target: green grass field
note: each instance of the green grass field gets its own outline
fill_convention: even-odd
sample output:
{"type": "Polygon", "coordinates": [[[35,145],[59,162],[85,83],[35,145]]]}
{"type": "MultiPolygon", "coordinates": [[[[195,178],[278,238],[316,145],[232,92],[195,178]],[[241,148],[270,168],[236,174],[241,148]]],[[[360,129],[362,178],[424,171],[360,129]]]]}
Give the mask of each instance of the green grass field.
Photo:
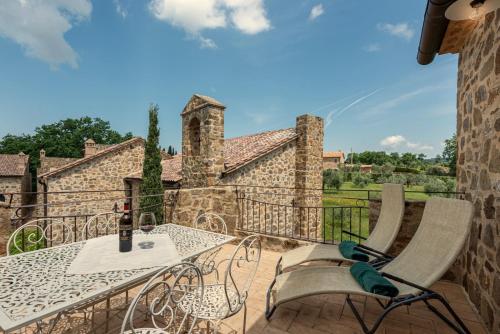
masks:
{"type": "MultiPolygon", "coordinates": [[[[358,188],[351,182],[344,182],[340,190],[329,189],[323,195],[323,205],[326,209],[323,219],[325,228],[325,236],[326,240],[337,240],[335,241],[350,239],[347,234],[342,234],[342,230],[349,230],[366,238],[369,233],[369,219],[368,198],[373,199],[380,198],[380,192],[382,189],[382,185],[373,183],[364,188],[358,188]],[[345,207],[343,210],[338,207],[345,207]]],[[[425,200],[430,197],[424,193],[424,186],[413,186],[405,187],[405,199],[410,200],[425,200]]],[[[352,241],[360,241],[353,237],[352,241]]]]}

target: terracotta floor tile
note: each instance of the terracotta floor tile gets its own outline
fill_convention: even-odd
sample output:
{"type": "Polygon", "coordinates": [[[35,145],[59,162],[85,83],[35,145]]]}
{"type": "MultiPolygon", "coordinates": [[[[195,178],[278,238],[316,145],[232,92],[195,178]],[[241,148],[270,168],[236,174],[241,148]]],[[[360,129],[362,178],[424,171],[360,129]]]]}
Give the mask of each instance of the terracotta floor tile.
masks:
{"type": "Polygon", "coordinates": [[[321,309],[322,308],[308,305],[303,305],[299,311],[299,312],[294,322],[308,327],[312,327],[317,321],[321,311],[321,309]]]}
{"type": "Polygon", "coordinates": [[[286,331],[295,318],[297,316],[298,312],[286,308],[282,308],[278,307],[278,308],[273,315],[269,322],[269,325],[276,328],[286,331]]]}

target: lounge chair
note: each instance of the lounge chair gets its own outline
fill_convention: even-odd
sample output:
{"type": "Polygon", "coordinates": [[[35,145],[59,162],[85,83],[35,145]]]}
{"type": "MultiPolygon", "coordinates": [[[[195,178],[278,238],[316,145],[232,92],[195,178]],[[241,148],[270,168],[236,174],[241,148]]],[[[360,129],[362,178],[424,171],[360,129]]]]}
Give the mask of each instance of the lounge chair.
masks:
{"type": "MultiPolygon", "coordinates": [[[[384,184],[382,192],[382,204],[379,217],[374,229],[367,239],[353,233],[346,231],[341,232],[366,240],[359,245],[359,250],[368,253],[371,260],[378,256],[384,257],[394,241],[399,231],[402,221],[404,213],[404,190],[402,185],[396,184],[384,184]]],[[[276,275],[281,274],[284,270],[303,263],[315,261],[337,261],[341,262],[345,261],[352,262],[356,262],[355,260],[346,258],[340,253],[338,245],[324,244],[314,244],[300,247],[284,253],[278,262],[276,269],[276,275]]]]}
{"type": "Polygon", "coordinates": [[[470,333],[467,328],[443,297],[428,288],[433,284],[438,281],[453,263],[463,248],[466,239],[469,233],[473,211],[471,203],[463,200],[439,198],[428,199],[420,225],[414,236],[402,253],[378,271],[399,289],[399,293],[394,297],[388,297],[377,294],[366,292],[351,275],[349,267],[310,267],[281,274],[273,282],[268,290],[267,299],[266,318],[270,318],[278,305],[307,296],[322,294],[347,294],[346,300],[365,333],[374,333],[388,313],[400,306],[409,305],[418,301],[423,301],[428,308],[458,333],[470,333]],[[366,324],[353,304],[350,295],[363,295],[386,301],[385,305],[381,303],[383,311],[370,329],[366,324]],[[428,302],[434,299],[443,304],[455,321],[450,320],[434,306],[428,302]]]}

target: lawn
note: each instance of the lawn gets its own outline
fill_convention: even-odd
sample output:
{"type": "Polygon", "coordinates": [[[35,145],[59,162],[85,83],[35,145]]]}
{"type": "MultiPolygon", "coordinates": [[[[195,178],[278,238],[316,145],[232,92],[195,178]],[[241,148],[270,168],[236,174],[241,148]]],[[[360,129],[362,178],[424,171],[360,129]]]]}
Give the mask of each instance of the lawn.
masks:
{"type": "MultiPolygon", "coordinates": [[[[323,195],[323,205],[325,208],[325,213],[323,218],[325,229],[324,234],[326,240],[334,240],[336,241],[349,239],[349,235],[342,233],[342,230],[347,230],[365,237],[369,235],[369,219],[368,198],[373,199],[380,198],[381,184],[372,183],[363,188],[356,187],[352,182],[344,182],[341,189],[338,191],[334,189],[328,189],[323,195]]],[[[405,186],[405,198],[408,200],[426,200],[429,196],[425,194],[423,186],[405,186]]],[[[358,238],[353,237],[352,241],[359,241],[358,238]]]]}

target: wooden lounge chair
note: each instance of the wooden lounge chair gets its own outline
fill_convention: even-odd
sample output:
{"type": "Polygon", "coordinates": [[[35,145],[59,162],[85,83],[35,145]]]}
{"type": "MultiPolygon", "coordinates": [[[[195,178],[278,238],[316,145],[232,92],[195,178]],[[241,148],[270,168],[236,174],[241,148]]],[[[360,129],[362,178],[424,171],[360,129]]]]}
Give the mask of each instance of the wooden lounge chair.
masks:
{"type": "MultiPolygon", "coordinates": [[[[402,185],[396,184],[384,184],[382,192],[382,204],[379,217],[374,229],[367,239],[347,231],[341,231],[364,240],[359,246],[360,250],[370,255],[372,259],[379,256],[384,257],[394,241],[399,231],[403,219],[405,203],[404,202],[404,190],[402,185]]],[[[276,269],[276,276],[291,267],[308,262],[317,261],[340,261],[356,262],[355,260],[344,258],[340,252],[338,245],[324,244],[314,244],[300,247],[284,253],[278,262],[276,269]]]]}
{"type": "Polygon", "coordinates": [[[418,301],[423,301],[428,308],[458,333],[471,333],[443,297],[428,288],[440,279],[453,263],[463,248],[466,239],[469,233],[473,210],[471,203],[464,200],[439,198],[435,197],[427,201],[419,228],[412,239],[402,253],[378,271],[398,288],[399,294],[392,298],[364,291],[358,283],[352,276],[348,267],[310,267],[285,273],[278,275],[269,288],[267,298],[266,318],[270,318],[277,306],[289,301],[308,296],[322,294],[347,294],[347,301],[360,325],[365,333],[374,333],[388,313],[400,306],[409,305],[418,301]],[[387,301],[385,305],[381,303],[383,311],[370,329],[366,324],[353,304],[350,298],[351,294],[368,296],[387,301]],[[455,322],[449,319],[428,301],[434,299],[443,304],[455,322]]]}

